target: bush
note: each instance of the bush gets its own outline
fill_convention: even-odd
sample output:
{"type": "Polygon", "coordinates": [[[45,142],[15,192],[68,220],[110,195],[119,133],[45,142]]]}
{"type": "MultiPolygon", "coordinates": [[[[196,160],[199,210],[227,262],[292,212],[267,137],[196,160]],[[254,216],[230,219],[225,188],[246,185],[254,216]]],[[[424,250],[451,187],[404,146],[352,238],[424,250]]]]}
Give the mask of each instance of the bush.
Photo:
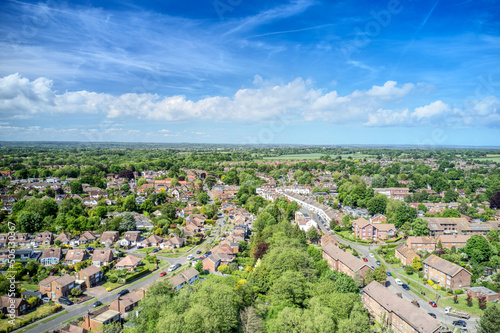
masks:
{"type": "Polygon", "coordinates": [[[464,294],[464,291],[462,289],[458,289],[456,290],[455,291],[456,296],[457,295],[464,294]]]}
{"type": "Polygon", "coordinates": [[[427,283],[432,286],[434,285],[434,282],[431,280],[427,280],[427,283]]]}
{"type": "Polygon", "coordinates": [[[118,279],[115,275],[110,275],[108,278],[109,282],[114,283],[116,283],[118,279]]]}

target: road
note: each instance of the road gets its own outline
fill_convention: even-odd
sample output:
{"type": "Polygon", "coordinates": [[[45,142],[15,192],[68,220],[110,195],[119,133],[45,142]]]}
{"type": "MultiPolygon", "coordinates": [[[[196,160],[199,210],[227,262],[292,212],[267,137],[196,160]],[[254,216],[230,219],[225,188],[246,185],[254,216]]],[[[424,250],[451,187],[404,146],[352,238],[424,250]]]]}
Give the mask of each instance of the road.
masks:
{"type": "MultiPolygon", "coordinates": [[[[477,332],[477,321],[478,317],[472,317],[468,320],[448,316],[444,313],[444,309],[441,307],[434,308],[425,300],[421,298],[419,294],[416,294],[411,291],[404,290],[403,288],[395,283],[394,277],[387,277],[390,284],[388,288],[393,293],[401,292],[404,299],[411,301],[416,298],[422,310],[428,313],[434,313],[440,322],[448,326],[452,326],[453,321],[458,320],[462,320],[466,321],[469,332],[477,332]]],[[[331,233],[337,241],[344,244],[349,245],[359,253],[363,257],[368,259],[368,263],[370,266],[377,267],[375,258],[370,256],[370,252],[373,252],[379,247],[374,245],[370,246],[347,241],[337,236],[334,232],[327,229],[321,217],[314,213],[309,212],[318,225],[323,233],[331,233]]],[[[397,270],[392,269],[390,265],[386,264],[387,270],[392,273],[397,272],[397,270]]]]}
{"type": "MultiPolygon", "coordinates": [[[[52,331],[63,326],[62,323],[76,317],[84,317],[87,311],[93,311],[92,303],[99,300],[104,304],[109,303],[117,298],[117,292],[128,287],[125,285],[112,292],[107,293],[92,299],[93,302],[87,305],[80,304],[76,304],[69,306],[62,306],[64,307],[63,311],[68,311],[68,312],[49,321],[38,325],[31,329],[24,332],[26,333],[37,333],[49,331],[52,331]]],[[[130,291],[137,290],[154,283],[159,280],[165,280],[176,273],[176,271],[170,273],[166,276],[161,278],[159,276],[160,271],[159,270],[152,273],[144,280],[133,285],[129,289],[130,291]]],[[[187,264],[189,261],[186,257],[191,253],[193,253],[205,243],[202,244],[185,253],[182,257],[176,258],[171,258],[163,256],[161,253],[157,254],[158,259],[167,261],[171,265],[179,263],[183,265],[187,264]]],[[[214,235],[210,239],[217,239],[216,232],[222,228],[224,220],[224,215],[218,218],[217,228],[213,230],[214,235]]],[[[123,251],[127,254],[131,254],[140,257],[146,256],[144,253],[137,252],[133,249],[128,251],[123,251]]],[[[14,331],[20,331],[26,329],[26,327],[22,327],[14,331]]]]}

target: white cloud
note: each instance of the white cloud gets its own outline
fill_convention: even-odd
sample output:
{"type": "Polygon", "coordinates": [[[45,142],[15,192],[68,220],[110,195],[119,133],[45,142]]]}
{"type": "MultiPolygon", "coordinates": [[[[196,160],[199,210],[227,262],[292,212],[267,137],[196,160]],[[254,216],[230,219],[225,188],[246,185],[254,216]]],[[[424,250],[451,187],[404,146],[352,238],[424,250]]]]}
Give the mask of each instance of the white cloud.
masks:
{"type": "MultiPolygon", "coordinates": [[[[0,115],[21,119],[46,114],[71,114],[79,113],[100,114],[108,118],[134,118],[152,121],[180,121],[203,120],[241,122],[255,122],[279,119],[302,121],[325,121],[333,123],[361,123],[367,126],[412,126],[442,119],[454,123],[489,125],[500,123],[498,111],[500,107],[500,101],[495,97],[491,96],[484,99],[471,102],[465,108],[454,108],[440,100],[415,108],[413,112],[399,106],[406,101],[405,97],[416,91],[417,84],[407,83],[399,86],[395,81],[388,81],[380,86],[374,86],[366,90],[356,90],[349,94],[342,96],[336,90],[328,91],[313,88],[313,82],[299,78],[285,84],[274,85],[258,76],[254,79],[255,87],[250,89],[240,89],[232,96],[214,96],[192,101],[181,95],[162,97],[156,94],[143,94],[129,93],[116,96],[110,94],[82,91],[58,93],[53,87],[52,81],[46,78],[39,78],[32,81],[16,73],[0,79],[0,115]]],[[[169,130],[163,129],[159,132],[170,136],[169,130]]]]}
{"type": "Polygon", "coordinates": [[[434,102],[433,102],[428,105],[421,107],[416,108],[414,113],[412,113],[412,117],[416,117],[419,120],[426,118],[430,118],[435,116],[439,116],[450,111],[451,109],[452,108],[448,105],[439,100],[434,102]]]}

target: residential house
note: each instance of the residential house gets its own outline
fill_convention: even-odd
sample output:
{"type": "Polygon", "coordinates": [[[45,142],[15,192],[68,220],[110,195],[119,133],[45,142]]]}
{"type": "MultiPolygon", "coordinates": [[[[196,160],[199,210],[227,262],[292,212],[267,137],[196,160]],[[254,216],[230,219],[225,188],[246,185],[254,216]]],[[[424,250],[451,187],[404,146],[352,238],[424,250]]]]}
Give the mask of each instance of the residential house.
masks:
{"type": "Polygon", "coordinates": [[[199,277],[199,273],[195,268],[191,267],[185,271],[176,275],[175,275],[169,279],[169,283],[172,285],[172,290],[176,291],[180,289],[186,284],[191,284],[196,281],[199,277]]]}
{"type": "Polygon", "coordinates": [[[445,248],[450,249],[455,246],[455,249],[461,248],[466,246],[467,240],[472,236],[470,235],[442,235],[438,237],[437,242],[441,242],[442,247],[445,248]]]}
{"type": "Polygon", "coordinates": [[[127,255],[127,256],[123,258],[116,263],[116,269],[126,269],[130,271],[134,271],[135,269],[142,261],[141,259],[132,255],[127,255]]]}
{"type": "Polygon", "coordinates": [[[358,237],[363,240],[376,240],[389,238],[393,238],[396,234],[396,227],[392,224],[383,224],[381,223],[377,224],[373,224],[363,218],[359,218],[353,221],[353,228],[354,234],[358,237]]]}
{"type": "Polygon", "coordinates": [[[31,298],[34,297],[38,297],[36,298],[42,299],[43,295],[43,294],[38,291],[28,290],[26,290],[21,293],[21,298],[27,301],[31,298]]]}
{"type": "Polygon", "coordinates": [[[58,235],[55,239],[56,242],[57,240],[61,242],[61,244],[69,246],[72,238],[70,234],[63,232],[62,233],[58,235]]]}
{"type": "Polygon", "coordinates": [[[36,234],[34,239],[31,243],[34,245],[41,246],[49,246],[53,244],[54,238],[53,234],[52,233],[48,231],[44,231],[44,232],[36,234]]]}
{"type": "Polygon", "coordinates": [[[68,250],[65,257],[65,261],[67,265],[73,265],[79,262],[86,260],[88,254],[86,250],[82,249],[71,249],[69,250],[68,250]]]}
{"type": "Polygon", "coordinates": [[[0,234],[0,247],[6,247],[8,243],[10,243],[10,247],[22,247],[26,246],[26,247],[30,246],[30,242],[29,237],[27,233],[17,233],[13,235],[5,234],[0,234]]]}
{"type": "Polygon", "coordinates": [[[110,303],[110,309],[113,310],[120,312],[122,315],[126,315],[126,313],[131,311],[136,307],[137,307],[139,302],[142,298],[141,299],[140,293],[132,292],[125,295],[117,297],[115,300],[110,303]]]}
{"type": "Polygon", "coordinates": [[[83,328],[90,331],[103,331],[102,327],[106,325],[121,321],[121,313],[118,311],[109,309],[109,306],[105,306],[93,312],[92,314],[88,311],[81,326],[83,328]]]}
{"type": "Polygon", "coordinates": [[[222,253],[230,255],[234,255],[239,252],[239,247],[238,243],[232,243],[227,240],[223,240],[225,241],[222,241],[210,251],[213,253],[222,253]]]}
{"type": "Polygon", "coordinates": [[[406,243],[408,247],[414,250],[419,251],[423,251],[432,252],[436,250],[436,242],[434,238],[427,236],[410,236],[409,238],[408,236],[406,243]]]}
{"type": "Polygon", "coordinates": [[[51,276],[39,282],[39,292],[54,300],[59,298],[63,296],[68,296],[70,291],[76,286],[75,277],[66,274],[62,276],[51,276]]]}
{"type": "Polygon", "coordinates": [[[119,242],[120,245],[126,247],[133,247],[137,245],[140,241],[142,238],[140,234],[140,231],[128,231],[124,233],[123,237],[119,242]]]}
{"type": "Polygon", "coordinates": [[[146,239],[141,241],[138,245],[142,246],[143,247],[159,247],[162,242],[163,242],[163,238],[154,234],[152,235],[146,239]]]}
{"type": "Polygon", "coordinates": [[[363,288],[362,299],[364,305],[367,309],[371,317],[384,326],[388,327],[397,333],[412,333],[416,332],[425,333],[435,333],[440,332],[441,325],[439,321],[428,315],[424,310],[417,308],[408,301],[398,297],[376,281],[370,282],[370,284],[363,288]]]}
{"type": "Polygon", "coordinates": [[[100,239],[100,243],[103,244],[108,247],[112,246],[119,238],[119,232],[117,231],[105,231],[107,232],[103,232],[100,239]]]}
{"type": "Polygon", "coordinates": [[[416,257],[420,258],[420,256],[409,247],[406,244],[402,243],[395,249],[395,257],[399,259],[403,265],[410,265],[413,263],[413,259],[416,257]]]}
{"type": "Polygon", "coordinates": [[[352,277],[358,274],[363,277],[369,271],[373,269],[364,262],[358,258],[334,245],[335,243],[331,242],[322,248],[322,256],[329,264],[332,270],[340,271],[352,277]]]}
{"type": "Polygon", "coordinates": [[[99,267],[92,265],[83,269],[78,272],[77,273],[77,277],[79,281],[82,281],[82,287],[85,288],[90,288],[95,286],[102,282],[104,278],[104,275],[99,267]]]}
{"type": "Polygon", "coordinates": [[[113,260],[113,254],[112,250],[100,250],[96,249],[93,254],[92,257],[92,265],[99,267],[110,264],[113,260]]]}
{"type": "Polygon", "coordinates": [[[491,302],[496,300],[500,300],[500,295],[499,293],[487,288],[483,286],[478,286],[480,287],[473,287],[467,288],[467,294],[476,299],[483,296],[486,298],[486,301],[491,302]]]}
{"type": "Polygon", "coordinates": [[[25,300],[21,298],[12,298],[7,295],[7,294],[0,297],[0,312],[4,314],[13,314],[17,317],[18,317],[26,313],[28,309],[28,302],[25,300]]]}
{"type": "Polygon", "coordinates": [[[452,290],[469,287],[471,283],[471,273],[464,268],[434,255],[432,255],[423,261],[423,265],[424,277],[433,281],[442,287],[454,289],[452,290]]]}
{"type": "Polygon", "coordinates": [[[178,291],[180,289],[187,283],[183,276],[181,274],[177,274],[168,279],[168,281],[174,291],[178,291]]]}
{"type": "Polygon", "coordinates": [[[73,246],[78,246],[82,244],[88,244],[93,242],[97,240],[98,238],[95,234],[89,231],[85,231],[85,232],[78,237],[79,238],[71,239],[70,241],[70,245],[73,246]]]}
{"type": "Polygon", "coordinates": [[[222,253],[214,253],[209,256],[203,260],[203,268],[204,270],[213,272],[217,271],[218,267],[221,265],[227,265],[233,261],[235,257],[236,256],[228,254],[222,253]]]}
{"type": "Polygon", "coordinates": [[[45,266],[48,266],[57,264],[62,258],[62,252],[61,248],[47,248],[43,249],[42,254],[40,258],[40,263],[45,266]]]}
{"type": "Polygon", "coordinates": [[[74,324],[69,324],[59,329],[58,333],[88,333],[89,331],[81,327],[74,324]]]}
{"type": "Polygon", "coordinates": [[[186,239],[176,236],[174,236],[169,239],[164,240],[160,245],[160,248],[163,249],[172,249],[182,247],[186,241],[186,239]]]}
{"type": "Polygon", "coordinates": [[[387,217],[385,215],[381,214],[377,214],[370,218],[370,223],[386,223],[387,221],[387,217]]]}

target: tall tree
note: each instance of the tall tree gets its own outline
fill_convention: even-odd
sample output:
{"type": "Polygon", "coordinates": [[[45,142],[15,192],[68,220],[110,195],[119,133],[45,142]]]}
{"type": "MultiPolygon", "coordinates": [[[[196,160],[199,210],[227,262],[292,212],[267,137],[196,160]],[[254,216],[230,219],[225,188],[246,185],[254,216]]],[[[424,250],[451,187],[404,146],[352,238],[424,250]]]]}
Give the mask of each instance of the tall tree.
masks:
{"type": "Polygon", "coordinates": [[[496,333],[500,332],[500,306],[497,304],[492,304],[486,308],[483,313],[478,323],[477,330],[478,333],[496,333]]]}

